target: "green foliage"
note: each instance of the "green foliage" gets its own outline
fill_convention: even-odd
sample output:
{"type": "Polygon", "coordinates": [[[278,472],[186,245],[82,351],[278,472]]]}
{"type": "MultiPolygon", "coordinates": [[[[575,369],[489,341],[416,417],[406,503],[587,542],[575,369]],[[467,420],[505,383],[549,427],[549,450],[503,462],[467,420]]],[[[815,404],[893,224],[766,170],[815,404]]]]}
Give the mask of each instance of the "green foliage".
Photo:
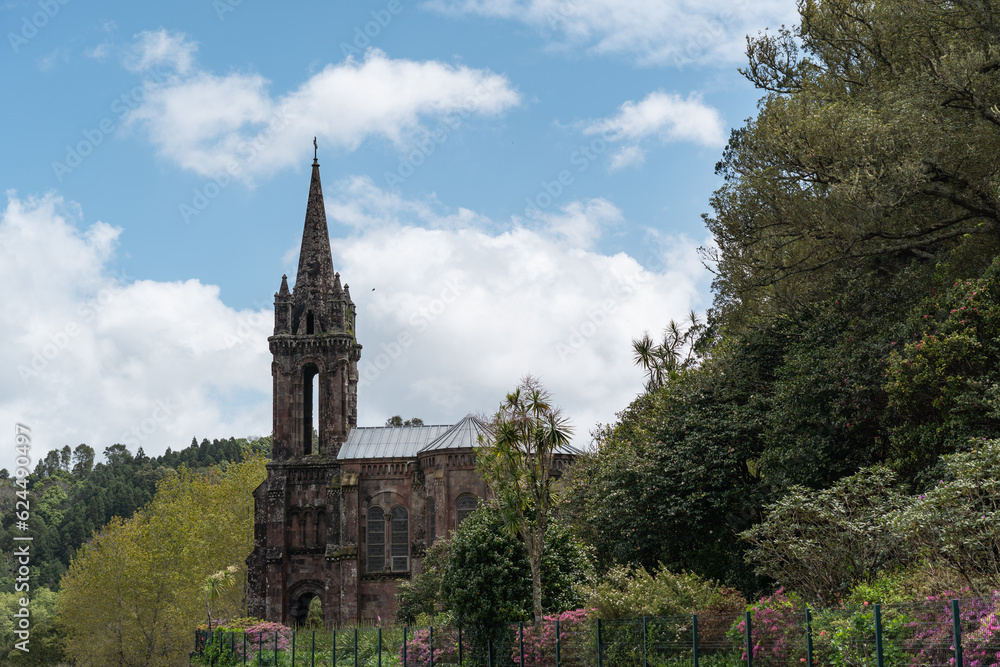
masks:
{"type": "Polygon", "coordinates": [[[950,288],[934,294],[913,310],[909,319],[905,344],[895,345],[890,356],[886,388],[898,421],[891,434],[892,456],[897,467],[914,475],[931,467],[939,455],[967,449],[970,437],[1000,437],[1000,260],[995,260],[978,278],[956,281],[950,288]]]}
{"type": "MultiPolygon", "coordinates": [[[[210,575],[233,565],[241,567],[253,546],[253,491],[264,478],[264,459],[258,455],[226,469],[197,474],[184,469],[161,480],[154,501],[128,520],[114,519],[79,551],[64,579],[59,604],[59,616],[67,632],[66,650],[79,667],[113,664],[154,666],[175,664],[190,651],[191,631],[204,616],[206,599],[203,585],[210,575]]],[[[240,601],[226,605],[227,596],[221,595],[215,602],[217,616],[234,615],[240,611],[240,601]]],[[[236,591],[242,591],[245,573],[240,569],[236,591]]]]}
{"type": "MultiPolygon", "coordinates": [[[[761,397],[752,392],[759,383],[748,374],[738,377],[746,386],[737,388],[727,379],[734,376],[712,362],[682,373],[661,390],[640,396],[620,415],[617,424],[604,427],[595,434],[597,453],[582,455],[568,474],[565,508],[587,542],[594,546],[605,568],[613,564],[637,564],[651,569],[661,562],[670,570],[688,570],[753,593],[760,585],[743,565],[742,546],[734,537],[734,530],[746,529],[757,516],[763,493],[756,462],[762,447],[764,407],[761,397]]],[[[743,350],[733,356],[748,369],[758,368],[754,354],[743,350]]]]}
{"type": "MultiPolygon", "coordinates": [[[[445,609],[451,612],[455,623],[464,626],[491,626],[532,618],[532,598],[530,568],[523,545],[505,530],[503,518],[495,508],[483,505],[464,520],[450,541],[449,553],[442,577],[440,590],[445,609]]],[[[592,573],[588,552],[573,538],[569,529],[553,519],[549,522],[546,538],[546,549],[542,564],[542,601],[544,612],[558,612],[579,607],[582,601],[579,586],[587,582],[592,573]]]]}
{"type": "Polygon", "coordinates": [[[800,26],[748,38],[748,64],[741,72],[764,93],[757,116],[733,132],[717,170],[727,181],[712,197],[713,214],[705,217],[719,251],[707,253],[717,264],[716,303],[730,324],[797,309],[825,289],[832,270],[868,257],[890,262],[903,255],[941,261],[958,252],[969,266],[981,265],[997,252],[995,229],[1000,219],[1000,202],[996,180],[1000,164],[1000,118],[995,105],[1000,96],[1000,79],[995,76],[997,55],[995,6],[964,0],[944,3],[936,0],[828,1],[799,1],[800,26]]]}
{"type": "MultiPolygon", "coordinates": [[[[80,444],[71,452],[68,447],[50,451],[28,478],[29,496],[32,508],[29,529],[35,538],[31,578],[32,587],[43,586],[57,591],[61,580],[78,548],[115,516],[126,519],[152,500],[158,483],[182,465],[194,470],[205,470],[213,460],[223,467],[241,459],[243,449],[270,453],[269,437],[251,441],[233,438],[202,442],[175,453],[168,449],[164,455],[153,458],[145,456],[141,449],[134,455],[122,444],[105,449],[105,462],[94,464],[95,452],[89,445],[80,444]]],[[[16,545],[12,538],[17,531],[13,528],[15,489],[11,481],[0,481],[0,551],[10,553],[16,545]]],[[[12,589],[13,582],[8,568],[0,567],[0,589],[12,589]]]]}
{"type": "Polygon", "coordinates": [[[765,520],[740,535],[753,546],[747,555],[758,573],[773,578],[783,586],[805,596],[809,601],[830,605],[861,582],[873,582],[882,570],[907,563],[911,555],[899,533],[890,526],[889,517],[910,505],[911,499],[896,487],[896,475],[886,467],[874,467],[840,480],[829,489],[814,491],[798,486],[792,487],[787,494],[768,506],[765,520]]]}
{"type": "Polygon", "coordinates": [[[432,616],[439,611],[441,603],[441,585],[446,565],[450,556],[451,540],[444,538],[436,540],[426,552],[421,564],[421,570],[408,580],[402,580],[397,583],[396,592],[397,621],[405,625],[415,625],[420,615],[432,616]]]}
{"type": "Polygon", "coordinates": [[[58,594],[46,588],[39,588],[24,592],[8,592],[0,593],[0,663],[13,666],[22,666],[51,667],[60,663],[64,658],[63,646],[56,615],[58,594]],[[30,634],[27,645],[28,653],[16,648],[15,644],[23,640],[15,634],[20,619],[14,614],[23,613],[22,609],[27,609],[29,614],[30,634]],[[20,604],[24,598],[29,602],[25,607],[20,604]]]}
{"type": "Polygon", "coordinates": [[[641,567],[614,566],[601,576],[597,583],[586,590],[586,606],[595,610],[594,617],[602,619],[621,619],[648,616],[683,616],[712,610],[717,613],[720,607],[728,607],[732,613],[744,610],[746,603],[737,593],[692,573],[674,573],[661,566],[652,573],[641,567]]]}
{"type": "Polygon", "coordinates": [[[983,594],[1000,587],[1000,440],[979,440],[972,451],[944,456],[942,462],[945,478],[933,488],[917,496],[908,508],[886,519],[905,540],[908,547],[931,562],[939,564],[956,572],[974,589],[983,594]]]}
{"type": "Polygon", "coordinates": [[[505,399],[492,419],[489,438],[484,438],[476,454],[476,467],[493,494],[506,531],[520,536],[530,567],[534,622],[536,626],[541,622],[544,609],[541,575],[544,560],[549,513],[553,503],[555,479],[552,474],[554,457],[568,446],[572,428],[559,410],[550,403],[550,395],[535,378],[527,375],[505,399]]]}

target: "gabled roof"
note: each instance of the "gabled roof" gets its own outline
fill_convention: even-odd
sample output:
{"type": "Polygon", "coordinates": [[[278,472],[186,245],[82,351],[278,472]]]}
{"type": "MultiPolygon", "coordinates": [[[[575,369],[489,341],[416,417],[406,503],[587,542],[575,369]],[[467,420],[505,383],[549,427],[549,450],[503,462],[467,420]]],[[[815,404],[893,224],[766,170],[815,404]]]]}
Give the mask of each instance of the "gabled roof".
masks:
{"type": "Polygon", "coordinates": [[[469,414],[420,451],[424,452],[435,450],[465,448],[471,448],[480,446],[479,436],[490,437],[489,425],[473,415],[469,414]]]}

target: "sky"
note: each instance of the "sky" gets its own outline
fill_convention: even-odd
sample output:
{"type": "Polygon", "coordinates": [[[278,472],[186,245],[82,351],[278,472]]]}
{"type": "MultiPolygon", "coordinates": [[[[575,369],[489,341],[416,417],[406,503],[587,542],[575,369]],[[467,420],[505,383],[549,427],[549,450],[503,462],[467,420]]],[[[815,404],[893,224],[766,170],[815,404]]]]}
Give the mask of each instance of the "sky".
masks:
{"type": "Polygon", "coordinates": [[[697,250],[712,243],[701,217],[722,180],[713,172],[731,131],[754,115],[760,94],[740,74],[747,35],[796,23],[794,0],[367,0],[355,2],[262,3],[251,0],[177,0],[167,3],[0,0],[0,72],[5,100],[0,128],[0,284],[4,284],[0,326],[0,466],[14,470],[16,423],[30,428],[32,465],[50,449],[87,443],[100,453],[117,442],[154,456],[199,439],[268,435],[272,427],[269,336],[282,273],[294,280],[316,137],[335,267],[357,304],[357,337],[360,344],[359,425],[380,425],[393,414],[449,425],[468,413],[491,413],[526,373],[538,377],[575,428],[574,444],[589,448],[593,429],[610,422],[642,391],[643,372],[633,364],[631,340],[711,306],[711,276],[697,250]]]}

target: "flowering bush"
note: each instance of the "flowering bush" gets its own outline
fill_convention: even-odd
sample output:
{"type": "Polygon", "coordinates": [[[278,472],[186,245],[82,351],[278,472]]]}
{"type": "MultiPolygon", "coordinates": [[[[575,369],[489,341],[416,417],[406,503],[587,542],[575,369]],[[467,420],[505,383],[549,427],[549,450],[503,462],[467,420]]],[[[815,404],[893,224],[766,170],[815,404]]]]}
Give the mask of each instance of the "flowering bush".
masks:
{"type": "MultiPolygon", "coordinates": [[[[533,626],[525,625],[523,638],[524,650],[524,667],[554,667],[556,660],[557,637],[556,635],[557,621],[559,630],[558,640],[562,653],[563,660],[565,660],[568,652],[572,652],[582,644],[586,645],[592,632],[590,618],[594,611],[593,609],[582,608],[561,613],[545,616],[540,630],[536,633],[533,626]]],[[[515,641],[512,653],[514,665],[521,665],[520,643],[515,641]]]]}
{"type": "MultiPolygon", "coordinates": [[[[433,659],[435,664],[442,664],[457,663],[457,656],[458,648],[457,641],[458,637],[456,629],[447,627],[433,627],[433,637],[431,628],[415,631],[411,639],[410,637],[405,646],[405,662],[409,665],[431,665],[431,642],[433,639],[433,659]]],[[[400,646],[400,663],[404,661],[403,646],[400,646]]]]}
{"type": "MultiPolygon", "coordinates": [[[[755,665],[773,667],[798,664],[805,655],[805,606],[795,593],[786,593],[784,588],[779,588],[775,593],[750,606],[752,617],[751,637],[753,661],[755,665]]],[[[746,647],[746,620],[741,620],[733,626],[730,638],[734,642],[738,640],[746,647]]],[[[746,660],[745,647],[741,659],[746,660]]]]}
{"type": "Polygon", "coordinates": [[[206,623],[198,626],[196,651],[200,651],[204,659],[215,665],[243,664],[245,645],[247,662],[256,664],[258,649],[263,656],[267,656],[265,664],[274,664],[276,659],[275,648],[279,652],[287,650],[291,642],[292,630],[281,624],[250,617],[217,621],[210,632],[206,623]]]}
{"type": "MultiPolygon", "coordinates": [[[[953,617],[951,599],[960,597],[950,591],[941,596],[929,596],[913,614],[913,619],[909,625],[913,633],[907,644],[913,652],[910,664],[915,666],[925,664],[954,664],[953,617]]],[[[1000,603],[1000,591],[994,591],[990,599],[963,599],[959,605],[959,617],[963,632],[962,642],[965,667],[983,667],[1000,663],[1000,621],[997,614],[1000,603]]]]}

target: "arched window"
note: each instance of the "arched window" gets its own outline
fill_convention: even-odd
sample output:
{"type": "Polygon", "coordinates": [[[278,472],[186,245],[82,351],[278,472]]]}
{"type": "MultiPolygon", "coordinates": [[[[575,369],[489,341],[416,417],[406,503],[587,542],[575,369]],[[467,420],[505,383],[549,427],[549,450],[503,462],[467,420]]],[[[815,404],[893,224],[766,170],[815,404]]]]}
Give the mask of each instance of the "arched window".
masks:
{"type": "Polygon", "coordinates": [[[391,512],[391,569],[395,572],[404,572],[408,570],[409,548],[408,510],[402,506],[394,506],[391,512]]]}
{"type": "Polygon", "coordinates": [[[308,364],[302,368],[303,391],[301,435],[303,444],[303,455],[309,455],[313,453],[314,433],[317,433],[319,413],[318,407],[319,399],[319,369],[313,364],[308,364]]]}
{"type": "Polygon", "coordinates": [[[370,573],[384,572],[385,568],[385,552],[386,548],[385,531],[385,514],[382,508],[375,506],[370,506],[367,512],[367,531],[366,542],[367,546],[366,563],[366,571],[370,573]]]}
{"type": "Polygon", "coordinates": [[[478,507],[478,498],[472,494],[461,494],[456,501],[456,528],[478,507]]]}
{"type": "Polygon", "coordinates": [[[427,521],[427,541],[428,545],[432,545],[436,538],[436,522],[435,501],[433,497],[427,499],[426,507],[427,521]]]}

